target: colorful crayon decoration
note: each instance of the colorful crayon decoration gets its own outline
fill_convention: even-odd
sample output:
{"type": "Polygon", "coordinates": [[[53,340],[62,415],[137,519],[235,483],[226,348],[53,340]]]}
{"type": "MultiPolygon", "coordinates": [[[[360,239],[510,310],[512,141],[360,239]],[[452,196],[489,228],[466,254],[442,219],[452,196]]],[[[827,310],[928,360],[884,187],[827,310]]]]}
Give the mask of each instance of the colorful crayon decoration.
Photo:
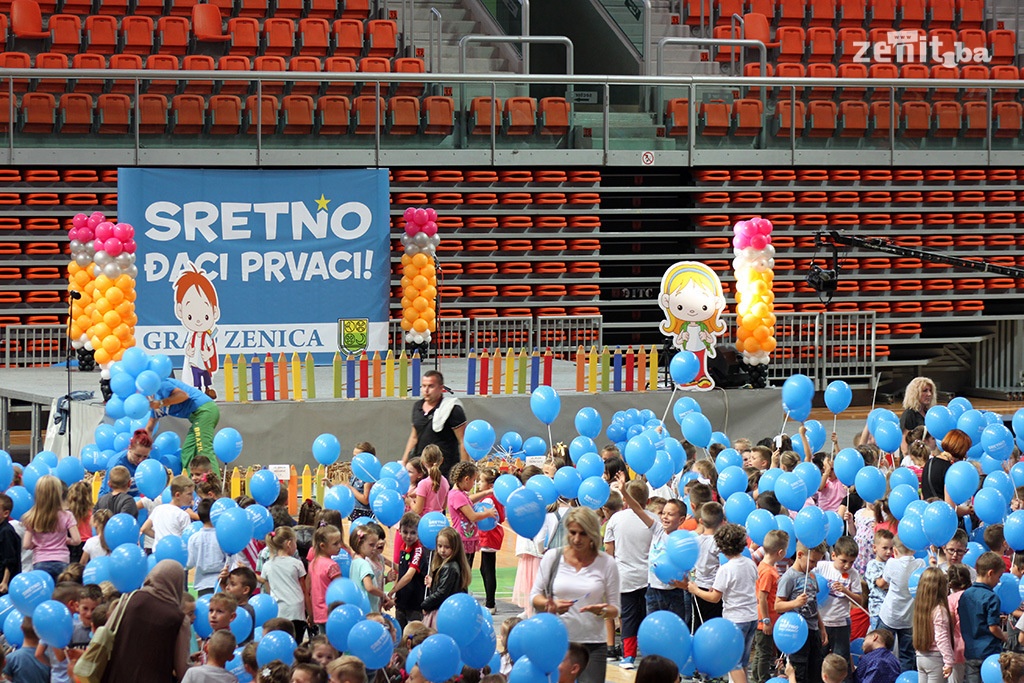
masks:
{"type": "Polygon", "coordinates": [[[238,358],[237,374],[238,380],[238,393],[240,402],[248,402],[249,398],[249,382],[247,364],[247,360],[244,354],[240,354],[238,358]]]}
{"type": "Polygon", "coordinates": [[[421,359],[419,351],[414,351],[412,358],[412,378],[411,382],[412,386],[412,390],[414,393],[419,391],[421,380],[420,373],[421,375],[421,359]]]}
{"type": "Polygon", "coordinates": [[[617,347],[614,353],[612,361],[613,363],[613,391],[618,392],[622,391],[622,381],[623,361],[621,348],[617,347]]]}
{"type": "Polygon", "coordinates": [[[608,392],[610,387],[610,353],[608,348],[606,345],[602,350],[600,355],[601,371],[601,392],[608,392]]]}
{"type": "Polygon", "coordinates": [[[266,400],[276,400],[274,369],[275,369],[273,359],[268,351],[264,364],[266,400]]]}
{"type": "Polygon", "coordinates": [[[251,365],[252,381],[252,397],[254,401],[258,401],[263,400],[261,377],[262,366],[259,357],[254,354],[251,365]]]}
{"type": "Polygon", "coordinates": [[[492,395],[500,395],[501,391],[501,363],[502,357],[499,349],[496,349],[494,353],[493,364],[492,395]]]}
{"type": "Polygon", "coordinates": [[[313,476],[309,466],[307,463],[303,469],[301,477],[301,495],[303,500],[308,499],[313,497],[313,476]]]}
{"type": "Polygon", "coordinates": [[[293,352],[291,359],[291,368],[293,387],[294,399],[298,401],[303,401],[301,362],[297,353],[298,352],[293,352]]]}
{"type": "Polygon", "coordinates": [[[359,362],[359,398],[367,398],[369,395],[369,361],[366,350],[360,351],[359,362]]]}
{"type": "Polygon", "coordinates": [[[477,357],[474,350],[470,349],[467,359],[467,395],[475,395],[475,389],[477,370],[477,357]]]}
{"type": "Polygon", "coordinates": [[[582,345],[578,345],[575,358],[576,384],[576,391],[581,393],[585,391],[585,377],[586,367],[584,350],[582,345]]]}
{"type": "Polygon", "coordinates": [[[632,346],[628,346],[627,353],[625,359],[626,366],[625,373],[625,391],[630,392],[634,391],[634,369],[635,361],[634,352],[632,346]]]}
{"type": "Polygon", "coordinates": [[[649,374],[649,390],[653,391],[657,391],[658,373],[658,364],[659,360],[657,347],[652,345],[652,349],[648,359],[649,365],[648,376],[649,374]]]}
{"type": "Polygon", "coordinates": [[[384,361],[385,387],[385,393],[387,397],[392,398],[395,396],[394,358],[393,351],[389,349],[384,361]]]}
{"type": "Polygon", "coordinates": [[[538,349],[534,348],[530,357],[530,388],[531,394],[540,385],[540,357],[538,349]]]}
{"type": "Polygon", "coordinates": [[[597,393],[598,389],[597,379],[598,375],[598,354],[596,346],[592,345],[588,357],[588,389],[590,393],[597,393]]]}
{"type": "MultiPolygon", "coordinates": [[[[306,379],[306,390],[308,399],[316,399],[315,373],[315,367],[312,355],[309,351],[305,357],[306,379]]],[[[337,352],[334,358],[338,357],[337,352]]]]}
{"type": "Polygon", "coordinates": [[[237,466],[232,469],[231,474],[230,490],[232,498],[237,498],[242,495],[242,490],[243,478],[240,470],[237,466]]]}
{"type": "Polygon", "coordinates": [[[519,355],[518,362],[518,380],[517,393],[522,394],[526,394],[527,364],[527,354],[525,349],[522,349],[519,355]]]}
{"type": "Polygon", "coordinates": [[[646,349],[642,344],[639,349],[637,361],[637,387],[640,392],[645,392],[647,387],[646,384],[646,349]]]}
{"type": "Polygon", "coordinates": [[[505,361],[505,394],[508,395],[513,394],[514,372],[515,355],[513,351],[510,347],[506,352],[505,361]]]}
{"type": "Polygon", "coordinates": [[[356,358],[352,355],[347,355],[345,362],[345,375],[346,379],[345,388],[345,398],[352,399],[356,398],[356,358]]]}
{"type": "Polygon", "coordinates": [[[333,384],[334,398],[342,398],[343,386],[342,361],[339,351],[334,354],[332,363],[333,375],[333,384]]]}
{"type": "Polygon", "coordinates": [[[290,515],[294,517],[298,511],[298,488],[299,480],[298,473],[295,466],[291,464],[290,469],[290,475],[288,483],[288,510],[290,515]]]}
{"type": "Polygon", "coordinates": [[[402,398],[407,398],[409,390],[407,373],[409,361],[406,351],[403,349],[402,353],[400,354],[398,363],[399,369],[399,393],[402,398]]]}
{"type": "Polygon", "coordinates": [[[288,363],[283,352],[279,353],[277,365],[278,369],[278,393],[280,400],[289,400],[289,377],[288,363]]]}
{"type": "Polygon", "coordinates": [[[543,354],[543,384],[547,386],[552,386],[553,374],[553,354],[551,349],[549,346],[543,354]]]}
{"type": "Polygon", "coordinates": [[[480,395],[486,396],[488,394],[489,384],[489,364],[490,358],[487,351],[483,350],[480,355],[480,367],[479,390],[480,395]]]}
{"type": "Polygon", "coordinates": [[[224,394],[223,401],[232,402],[235,400],[235,382],[233,358],[229,355],[225,355],[223,364],[224,388],[224,394]]]}

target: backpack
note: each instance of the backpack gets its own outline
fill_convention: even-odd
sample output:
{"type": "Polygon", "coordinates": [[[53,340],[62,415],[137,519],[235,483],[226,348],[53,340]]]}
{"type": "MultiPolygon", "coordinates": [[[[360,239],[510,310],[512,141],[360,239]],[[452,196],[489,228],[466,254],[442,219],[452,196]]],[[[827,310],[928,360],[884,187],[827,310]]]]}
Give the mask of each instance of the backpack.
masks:
{"type": "Polygon", "coordinates": [[[110,659],[120,624],[130,600],[138,591],[131,591],[118,606],[107,625],[98,628],[85,651],[74,665],[73,671],[75,679],[81,683],[100,683],[110,659]]]}
{"type": "Polygon", "coordinates": [[[562,548],[566,544],[567,538],[567,532],[564,520],[565,512],[560,508],[553,511],[557,521],[555,529],[550,536],[545,542],[544,549],[546,551],[551,548],[562,548]]]}

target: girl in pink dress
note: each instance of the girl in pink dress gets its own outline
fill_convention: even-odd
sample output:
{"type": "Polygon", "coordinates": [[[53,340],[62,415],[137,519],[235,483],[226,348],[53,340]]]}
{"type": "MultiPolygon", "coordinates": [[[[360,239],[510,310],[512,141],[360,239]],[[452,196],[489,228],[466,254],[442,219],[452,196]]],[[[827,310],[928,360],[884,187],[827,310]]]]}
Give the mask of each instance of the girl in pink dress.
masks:
{"type": "Polygon", "coordinates": [[[428,513],[436,511],[445,512],[450,486],[448,481],[442,476],[441,467],[443,456],[440,448],[432,444],[425,447],[420,456],[421,462],[429,475],[418,482],[410,509],[422,517],[428,513]]]}
{"type": "Polygon", "coordinates": [[[451,525],[461,538],[470,567],[472,567],[474,556],[481,546],[481,537],[476,522],[486,518],[498,518],[497,508],[490,507],[478,512],[473,507],[474,500],[479,500],[490,494],[490,490],[479,492],[471,497],[469,493],[472,489],[477,477],[477,467],[474,462],[462,461],[453,466],[450,475],[452,487],[448,495],[448,507],[451,525]]]}

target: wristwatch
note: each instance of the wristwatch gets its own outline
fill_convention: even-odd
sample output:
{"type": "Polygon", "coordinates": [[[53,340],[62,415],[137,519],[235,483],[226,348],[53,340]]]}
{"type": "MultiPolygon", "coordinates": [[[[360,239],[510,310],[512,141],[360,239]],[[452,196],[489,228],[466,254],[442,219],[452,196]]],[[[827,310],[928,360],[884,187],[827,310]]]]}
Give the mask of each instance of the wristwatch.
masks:
{"type": "Polygon", "coordinates": [[[767,625],[771,624],[771,619],[766,617],[767,618],[762,618],[760,621],[761,623],[767,625]]]}

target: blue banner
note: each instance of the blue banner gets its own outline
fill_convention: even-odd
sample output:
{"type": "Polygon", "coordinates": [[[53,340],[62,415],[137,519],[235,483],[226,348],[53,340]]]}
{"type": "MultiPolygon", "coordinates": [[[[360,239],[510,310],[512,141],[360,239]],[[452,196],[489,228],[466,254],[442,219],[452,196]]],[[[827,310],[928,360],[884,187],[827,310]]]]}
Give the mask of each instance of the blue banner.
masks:
{"type": "Polygon", "coordinates": [[[216,372],[222,356],[313,353],[319,363],[327,361],[336,351],[386,350],[390,286],[389,191],[387,170],[212,170],[119,168],[118,180],[118,219],[134,225],[137,248],[136,343],[147,351],[185,358],[185,371],[191,367],[201,387],[199,375],[216,372]]]}

